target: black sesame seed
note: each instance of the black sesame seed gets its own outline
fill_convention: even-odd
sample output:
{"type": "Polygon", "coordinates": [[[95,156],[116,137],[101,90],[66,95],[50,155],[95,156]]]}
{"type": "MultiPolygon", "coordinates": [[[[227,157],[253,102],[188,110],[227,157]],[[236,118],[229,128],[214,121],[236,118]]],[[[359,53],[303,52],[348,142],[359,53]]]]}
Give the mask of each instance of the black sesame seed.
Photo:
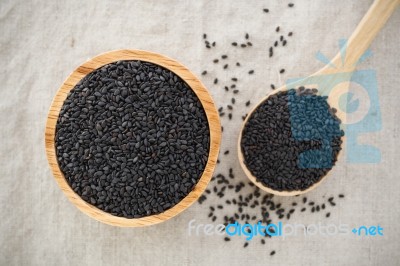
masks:
{"type": "MultiPolygon", "coordinates": [[[[173,207],[191,192],[201,176],[206,164],[209,147],[209,132],[207,119],[201,103],[195,94],[181,78],[172,72],[155,64],[139,61],[119,61],[104,66],[85,76],[70,92],[61,108],[56,127],[55,141],[58,164],[71,188],[85,201],[110,214],[131,219],[161,213],[173,207]],[[176,131],[165,132],[167,124],[175,125],[181,120],[181,126],[188,130],[187,134],[181,134],[176,131]],[[163,138],[169,134],[175,138],[168,141],[163,138]],[[174,108],[163,111],[164,106],[174,106],[174,108]],[[183,175],[177,172],[176,167],[182,170],[183,175]],[[173,157],[168,155],[174,147],[173,157]],[[195,164],[189,162],[188,157],[192,159],[195,164]],[[189,112],[195,115],[189,117],[189,112]]],[[[201,205],[207,198],[202,194],[198,201],[201,205]]]]}
{"type": "Polygon", "coordinates": [[[250,70],[248,73],[249,75],[250,73],[250,75],[254,73],[254,70],[250,70]]]}
{"type": "Polygon", "coordinates": [[[270,254],[270,256],[273,256],[276,252],[275,251],[271,251],[270,254]]]}
{"type": "Polygon", "coordinates": [[[245,105],[248,106],[250,105],[250,101],[247,101],[245,105]]]}
{"type": "Polygon", "coordinates": [[[288,6],[289,7],[293,7],[295,5],[293,3],[289,3],[288,6]]]}
{"type": "Polygon", "coordinates": [[[266,8],[262,10],[266,13],[270,12],[269,11],[269,9],[266,9],[266,8]]]}
{"type": "Polygon", "coordinates": [[[202,75],[206,75],[207,73],[207,71],[205,69],[202,73],[202,75]]]}
{"type": "Polygon", "coordinates": [[[231,46],[232,45],[233,46],[237,46],[238,45],[237,42],[232,42],[231,46]]]}
{"type": "Polygon", "coordinates": [[[281,72],[281,74],[285,72],[285,69],[281,69],[279,72],[280,74],[281,72]]]}

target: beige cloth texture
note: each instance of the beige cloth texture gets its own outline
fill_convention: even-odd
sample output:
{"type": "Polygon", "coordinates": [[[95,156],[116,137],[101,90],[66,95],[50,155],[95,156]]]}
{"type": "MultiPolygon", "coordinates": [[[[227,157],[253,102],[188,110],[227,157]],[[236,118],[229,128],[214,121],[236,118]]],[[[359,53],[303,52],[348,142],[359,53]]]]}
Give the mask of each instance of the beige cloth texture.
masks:
{"type": "MultiPolygon", "coordinates": [[[[194,72],[208,88],[218,107],[227,105],[232,97],[222,89],[234,74],[239,79],[237,100],[231,121],[225,117],[221,120],[224,128],[221,151],[230,150],[230,155],[220,155],[221,161],[214,172],[227,174],[229,167],[233,167],[237,179],[248,182],[238,163],[236,148],[238,134],[242,124],[241,116],[248,112],[245,102],[249,100],[254,104],[270,90],[270,84],[281,85],[289,78],[306,76],[321,68],[323,64],[314,58],[319,50],[330,58],[338,52],[338,39],[348,38],[373,1],[296,0],[294,8],[288,8],[288,1],[188,1],[97,1],[93,0],[49,1],[1,0],[0,5],[0,79],[1,89],[0,104],[1,132],[0,241],[0,265],[231,265],[400,265],[399,193],[400,179],[400,166],[398,162],[400,99],[398,88],[400,81],[399,37],[400,33],[400,10],[396,11],[370,47],[374,55],[359,65],[359,69],[376,69],[382,120],[382,131],[360,136],[360,141],[381,149],[382,161],[377,164],[351,164],[342,159],[321,186],[306,195],[311,200],[319,201],[324,197],[345,193],[345,198],[337,201],[337,206],[331,209],[331,219],[326,219],[323,213],[315,215],[297,212],[292,215],[291,222],[307,224],[316,223],[345,223],[351,225],[381,225],[384,229],[384,237],[324,236],[303,236],[269,239],[262,246],[258,238],[243,249],[243,239],[238,237],[227,243],[219,236],[188,236],[188,222],[194,218],[197,224],[210,222],[207,217],[210,201],[224,202],[211,195],[203,205],[196,203],[180,215],[162,224],[143,228],[119,228],[100,223],[88,217],[71,204],[56,184],[48,165],[44,147],[44,132],[48,109],[57,90],[72,70],[91,57],[110,50],[131,48],[148,50],[164,54],[178,60],[194,72]],[[279,36],[274,30],[278,25],[284,34],[294,31],[287,45],[276,50],[272,58],[268,58],[268,49],[279,36]],[[234,41],[242,42],[247,31],[254,46],[245,49],[233,48],[230,44],[234,41]],[[229,69],[224,71],[221,64],[213,64],[212,59],[228,54],[229,69]],[[216,47],[210,50],[205,48],[202,37],[206,32],[209,40],[216,41],[216,47]],[[219,77],[219,85],[212,84],[215,77],[219,77]],[[252,76],[246,73],[251,69],[256,70],[252,76]],[[237,60],[241,63],[240,69],[234,66],[237,60]],[[205,76],[200,75],[205,68],[209,73],[205,76]],[[269,8],[270,13],[263,13],[262,8],[269,8]],[[281,67],[286,70],[284,74],[278,74],[281,67]],[[273,257],[268,254],[273,250],[277,251],[273,257]]],[[[288,207],[294,198],[280,198],[283,204],[288,207]]]]}

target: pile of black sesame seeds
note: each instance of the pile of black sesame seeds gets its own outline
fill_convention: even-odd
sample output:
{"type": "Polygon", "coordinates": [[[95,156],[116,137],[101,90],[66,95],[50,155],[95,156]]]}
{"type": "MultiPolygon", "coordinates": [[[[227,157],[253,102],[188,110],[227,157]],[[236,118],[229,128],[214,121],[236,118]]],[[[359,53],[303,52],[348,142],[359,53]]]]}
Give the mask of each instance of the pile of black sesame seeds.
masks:
{"type": "Polygon", "coordinates": [[[340,128],[340,120],[335,116],[336,109],[330,108],[327,102],[327,96],[320,96],[316,94],[318,90],[301,87],[297,90],[293,89],[286,91],[281,91],[270,96],[254,110],[243,128],[240,148],[244,158],[244,163],[258,182],[274,190],[282,191],[305,190],[321,180],[334,166],[341,148],[343,132],[340,128]]]}
{"type": "Polygon", "coordinates": [[[56,126],[55,144],[58,163],[69,185],[83,200],[112,215],[128,218],[138,218],[161,213],[177,204],[193,190],[203,172],[209,156],[210,136],[207,117],[201,103],[195,94],[182,79],[172,72],[155,64],[139,61],[119,61],[104,66],[87,75],[71,90],[62,106],[56,126]]]}
{"type": "MultiPolygon", "coordinates": [[[[263,191],[250,182],[241,170],[229,167],[233,162],[229,155],[236,157],[236,153],[230,153],[229,149],[223,149],[217,162],[219,164],[208,188],[198,202],[203,206],[207,205],[209,210],[207,214],[209,220],[214,223],[221,223],[226,225],[234,222],[255,224],[260,221],[264,224],[276,223],[280,221],[286,221],[302,213],[308,213],[325,219],[331,217],[332,208],[337,205],[336,199],[344,198],[344,193],[333,195],[324,195],[319,199],[311,199],[306,196],[298,196],[290,198],[278,197],[263,191]],[[223,170],[227,165],[229,170],[223,170]]],[[[241,94],[240,84],[246,85],[247,80],[240,80],[233,73],[228,80],[224,81],[217,77],[214,70],[219,64],[223,71],[248,73],[249,77],[256,75],[256,70],[251,67],[247,68],[243,60],[229,55],[229,49],[220,47],[223,51],[218,58],[214,57],[210,59],[210,65],[201,74],[211,80],[209,87],[215,87],[231,94],[226,96],[231,101],[218,109],[222,123],[222,131],[233,118],[236,100],[235,96],[246,97],[241,94]]],[[[267,59],[284,50],[289,44],[289,40],[296,34],[291,30],[287,31],[281,26],[277,26],[272,29],[276,35],[266,48],[267,59]]],[[[240,39],[229,42],[232,49],[248,49],[261,45],[265,47],[265,43],[261,44],[253,42],[249,33],[244,33],[240,39]]],[[[257,237],[243,243],[244,248],[254,245],[260,244],[264,245],[270,237],[267,233],[266,237],[257,237]]],[[[207,49],[218,49],[217,43],[208,41],[207,33],[202,35],[207,49]]],[[[226,237],[222,239],[228,243],[237,242],[235,238],[226,237]]],[[[285,74],[285,68],[279,66],[276,71],[281,75],[285,74]]],[[[268,8],[264,8],[260,11],[267,16],[272,11],[268,8]]],[[[255,103],[248,99],[245,103],[245,107],[249,108],[255,103]]],[[[270,83],[270,89],[275,90],[278,86],[274,83],[270,83]]],[[[273,256],[277,251],[271,250],[268,255],[273,256]]],[[[246,118],[248,114],[241,114],[242,121],[246,118]]],[[[293,8],[294,4],[289,2],[288,7],[293,8]]],[[[270,93],[266,90],[265,94],[270,93]]]]}

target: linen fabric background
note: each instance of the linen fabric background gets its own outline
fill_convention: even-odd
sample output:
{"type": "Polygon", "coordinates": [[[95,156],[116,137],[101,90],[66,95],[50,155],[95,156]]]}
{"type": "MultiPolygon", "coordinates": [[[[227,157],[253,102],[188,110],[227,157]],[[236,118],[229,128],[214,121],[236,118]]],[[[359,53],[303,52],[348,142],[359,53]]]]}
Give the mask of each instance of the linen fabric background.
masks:
{"type": "MultiPolygon", "coordinates": [[[[71,204],[58,187],[48,166],[44,146],[44,132],[48,109],[56,92],[68,75],[85,60],[104,52],[117,49],[144,49],[164,54],[181,62],[196,74],[208,88],[217,106],[226,106],[232,97],[222,89],[234,75],[239,79],[232,121],[225,116],[221,119],[224,130],[219,164],[214,172],[226,174],[232,166],[237,180],[248,182],[238,163],[236,148],[238,134],[242,124],[241,116],[251,109],[244,104],[249,100],[254,104],[270,90],[270,84],[281,85],[289,78],[304,77],[321,68],[324,64],[314,58],[319,50],[329,58],[338,52],[338,40],[348,38],[373,1],[295,0],[293,9],[288,7],[288,1],[176,1],[94,1],[47,1],[1,0],[0,5],[0,79],[1,89],[0,104],[1,132],[0,239],[0,265],[271,265],[400,265],[399,193],[400,179],[400,166],[398,162],[400,99],[398,88],[400,81],[399,39],[400,33],[400,10],[396,11],[370,47],[374,55],[359,65],[359,69],[372,69],[376,71],[382,119],[382,131],[360,135],[359,143],[367,143],[380,149],[382,160],[377,164],[349,164],[342,158],[322,186],[307,194],[309,200],[321,201],[322,197],[344,193],[345,197],[332,210],[330,219],[326,219],[324,212],[314,216],[309,212],[292,214],[291,222],[309,224],[345,223],[354,226],[378,224],[384,228],[384,236],[376,237],[336,236],[303,236],[269,239],[262,246],[258,238],[252,240],[247,248],[243,248],[244,239],[237,237],[226,243],[221,236],[188,236],[188,222],[194,218],[197,224],[210,222],[207,217],[210,201],[219,202],[216,196],[210,196],[203,205],[196,203],[182,214],[162,224],[143,228],[119,228],[100,223],[88,217],[71,204]],[[284,34],[294,31],[286,46],[276,49],[273,58],[268,58],[268,49],[280,35],[274,31],[278,25],[284,34]],[[243,42],[247,31],[254,46],[243,49],[231,47],[231,41],[243,42]],[[212,59],[228,54],[229,70],[223,70],[221,63],[213,64],[212,59]],[[210,41],[216,41],[216,48],[206,50],[202,37],[206,32],[210,41]],[[206,76],[200,76],[203,69],[209,72],[206,76]],[[215,77],[219,78],[218,85],[212,84],[215,77]],[[269,14],[263,13],[262,8],[269,8],[269,14]],[[272,250],[277,251],[273,257],[269,255],[272,250]],[[252,75],[247,74],[250,69],[256,72],[252,75]],[[281,68],[287,70],[282,74],[278,73],[281,68]],[[234,67],[238,60],[242,67],[234,67]],[[221,154],[229,149],[230,155],[221,154]]],[[[283,204],[290,205],[294,198],[280,198],[283,204]]]]}

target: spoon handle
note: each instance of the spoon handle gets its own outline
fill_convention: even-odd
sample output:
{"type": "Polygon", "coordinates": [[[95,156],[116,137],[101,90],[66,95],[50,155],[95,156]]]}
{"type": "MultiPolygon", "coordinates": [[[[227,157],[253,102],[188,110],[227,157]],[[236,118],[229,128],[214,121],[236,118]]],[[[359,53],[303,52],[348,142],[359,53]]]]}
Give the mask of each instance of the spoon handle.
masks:
{"type": "Polygon", "coordinates": [[[344,61],[341,57],[340,53],[333,58],[332,63],[337,66],[343,66],[340,68],[351,71],[355,69],[357,63],[360,58],[368,48],[380,30],[400,3],[400,0],[375,0],[349,39],[346,46],[344,61]]]}

